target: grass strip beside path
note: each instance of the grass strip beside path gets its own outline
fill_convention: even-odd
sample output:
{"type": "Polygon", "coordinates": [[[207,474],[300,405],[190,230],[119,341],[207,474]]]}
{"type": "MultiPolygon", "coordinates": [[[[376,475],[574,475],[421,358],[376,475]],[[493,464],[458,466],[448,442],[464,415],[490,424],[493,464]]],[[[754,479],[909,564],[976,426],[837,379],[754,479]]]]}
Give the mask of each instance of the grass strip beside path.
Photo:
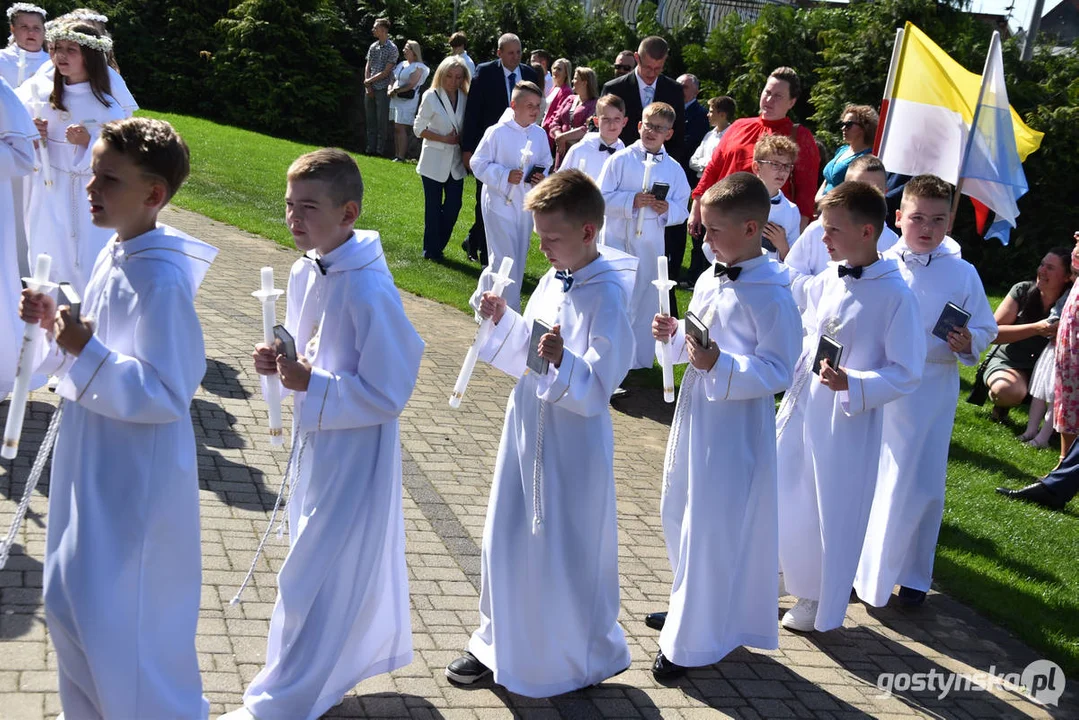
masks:
{"type": "MultiPolygon", "coordinates": [[[[1070,677],[1079,677],[1079,515],[1075,503],[1061,513],[1004,500],[993,492],[998,485],[1019,486],[1049,471],[1055,465],[1056,451],[1032,450],[1014,439],[1026,421],[1026,411],[1015,410],[1007,427],[988,422],[987,408],[976,408],[960,400],[951,446],[945,513],[934,576],[941,589],[1007,628],[1061,666],[1070,677]]],[[[179,206],[263,236],[288,247],[294,246],[284,222],[285,170],[298,155],[316,148],[190,117],[160,113],[144,113],[170,121],[185,138],[191,149],[193,173],[174,201],[179,206]]],[[[475,182],[467,179],[461,216],[442,266],[422,260],[423,192],[414,166],[356,155],[367,189],[359,227],[380,231],[388,262],[400,289],[467,310],[467,299],[475,286],[479,265],[465,261],[459,247],[472,221],[475,182]]],[[[549,266],[534,242],[528,258],[524,288],[526,297],[549,266]]],[[[967,395],[974,373],[973,368],[962,368],[962,399],[967,395]]],[[[1003,657],[994,659],[999,672],[1021,671],[1003,657]]],[[[680,308],[688,306],[688,293],[679,293],[680,308]]],[[[257,285],[257,268],[252,268],[252,286],[257,285]]],[[[658,368],[646,380],[658,382],[658,368]]]]}

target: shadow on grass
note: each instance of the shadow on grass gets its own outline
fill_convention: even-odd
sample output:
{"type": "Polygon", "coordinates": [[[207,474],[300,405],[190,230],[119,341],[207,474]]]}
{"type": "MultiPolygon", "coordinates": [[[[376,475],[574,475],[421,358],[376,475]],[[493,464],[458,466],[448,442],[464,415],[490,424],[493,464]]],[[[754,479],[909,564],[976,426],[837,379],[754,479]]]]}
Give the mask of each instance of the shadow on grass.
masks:
{"type": "Polygon", "coordinates": [[[974,468],[999,475],[1002,481],[1012,480],[1011,484],[1022,486],[1028,484],[1037,478],[1031,475],[1031,471],[1029,467],[1024,468],[995,456],[974,450],[954,439],[950,445],[949,456],[949,463],[962,463],[974,468]]]}

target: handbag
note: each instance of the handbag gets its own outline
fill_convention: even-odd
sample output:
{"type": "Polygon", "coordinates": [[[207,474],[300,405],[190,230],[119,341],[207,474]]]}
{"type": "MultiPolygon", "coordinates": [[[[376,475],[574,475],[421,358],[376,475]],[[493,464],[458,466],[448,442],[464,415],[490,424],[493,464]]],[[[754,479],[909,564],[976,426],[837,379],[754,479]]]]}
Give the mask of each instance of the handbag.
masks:
{"type": "Polygon", "coordinates": [[[414,98],[416,93],[415,88],[407,90],[400,90],[395,93],[395,96],[400,99],[410,99],[414,98]]]}
{"type": "Polygon", "coordinates": [[[979,366],[977,370],[972,388],[967,398],[967,402],[974,405],[982,406],[988,398],[989,390],[985,382],[985,372],[990,361],[995,357],[1001,346],[998,343],[986,357],[979,366]]]}

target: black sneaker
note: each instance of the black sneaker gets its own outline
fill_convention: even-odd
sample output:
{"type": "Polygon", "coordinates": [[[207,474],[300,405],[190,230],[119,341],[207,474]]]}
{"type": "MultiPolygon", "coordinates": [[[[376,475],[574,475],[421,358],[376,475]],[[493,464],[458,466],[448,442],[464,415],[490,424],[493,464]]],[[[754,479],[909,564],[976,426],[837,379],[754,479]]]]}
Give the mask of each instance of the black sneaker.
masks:
{"type": "Polygon", "coordinates": [[[491,670],[466,650],[460,657],[450,663],[445,670],[446,677],[459,684],[471,684],[491,674],[491,670]]]}
{"type": "Polygon", "coordinates": [[[927,593],[923,591],[901,586],[898,595],[899,602],[902,606],[909,607],[914,607],[922,605],[926,598],[927,593]]]}

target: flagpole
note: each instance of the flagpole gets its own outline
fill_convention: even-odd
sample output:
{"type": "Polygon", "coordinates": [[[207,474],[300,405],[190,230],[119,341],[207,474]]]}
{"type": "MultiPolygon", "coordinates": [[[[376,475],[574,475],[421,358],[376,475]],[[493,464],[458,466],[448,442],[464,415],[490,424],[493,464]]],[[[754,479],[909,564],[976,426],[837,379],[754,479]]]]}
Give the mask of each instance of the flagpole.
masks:
{"type": "Polygon", "coordinates": [[[995,52],[1000,52],[1000,37],[998,31],[994,31],[982,74],[978,98],[971,123],[969,136],[960,163],[959,172],[951,209],[952,222],[957,211],[964,181],[963,173],[975,139],[977,126],[982,107],[989,75],[988,74],[991,62],[995,52]]]}
{"type": "Polygon", "coordinates": [[[890,118],[888,107],[889,102],[892,98],[899,61],[902,53],[902,46],[905,34],[904,28],[897,28],[895,40],[889,66],[884,93],[881,105],[881,110],[883,114],[882,122],[875,143],[874,154],[881,158],[885,146],[886,136],[890,118]]]}

